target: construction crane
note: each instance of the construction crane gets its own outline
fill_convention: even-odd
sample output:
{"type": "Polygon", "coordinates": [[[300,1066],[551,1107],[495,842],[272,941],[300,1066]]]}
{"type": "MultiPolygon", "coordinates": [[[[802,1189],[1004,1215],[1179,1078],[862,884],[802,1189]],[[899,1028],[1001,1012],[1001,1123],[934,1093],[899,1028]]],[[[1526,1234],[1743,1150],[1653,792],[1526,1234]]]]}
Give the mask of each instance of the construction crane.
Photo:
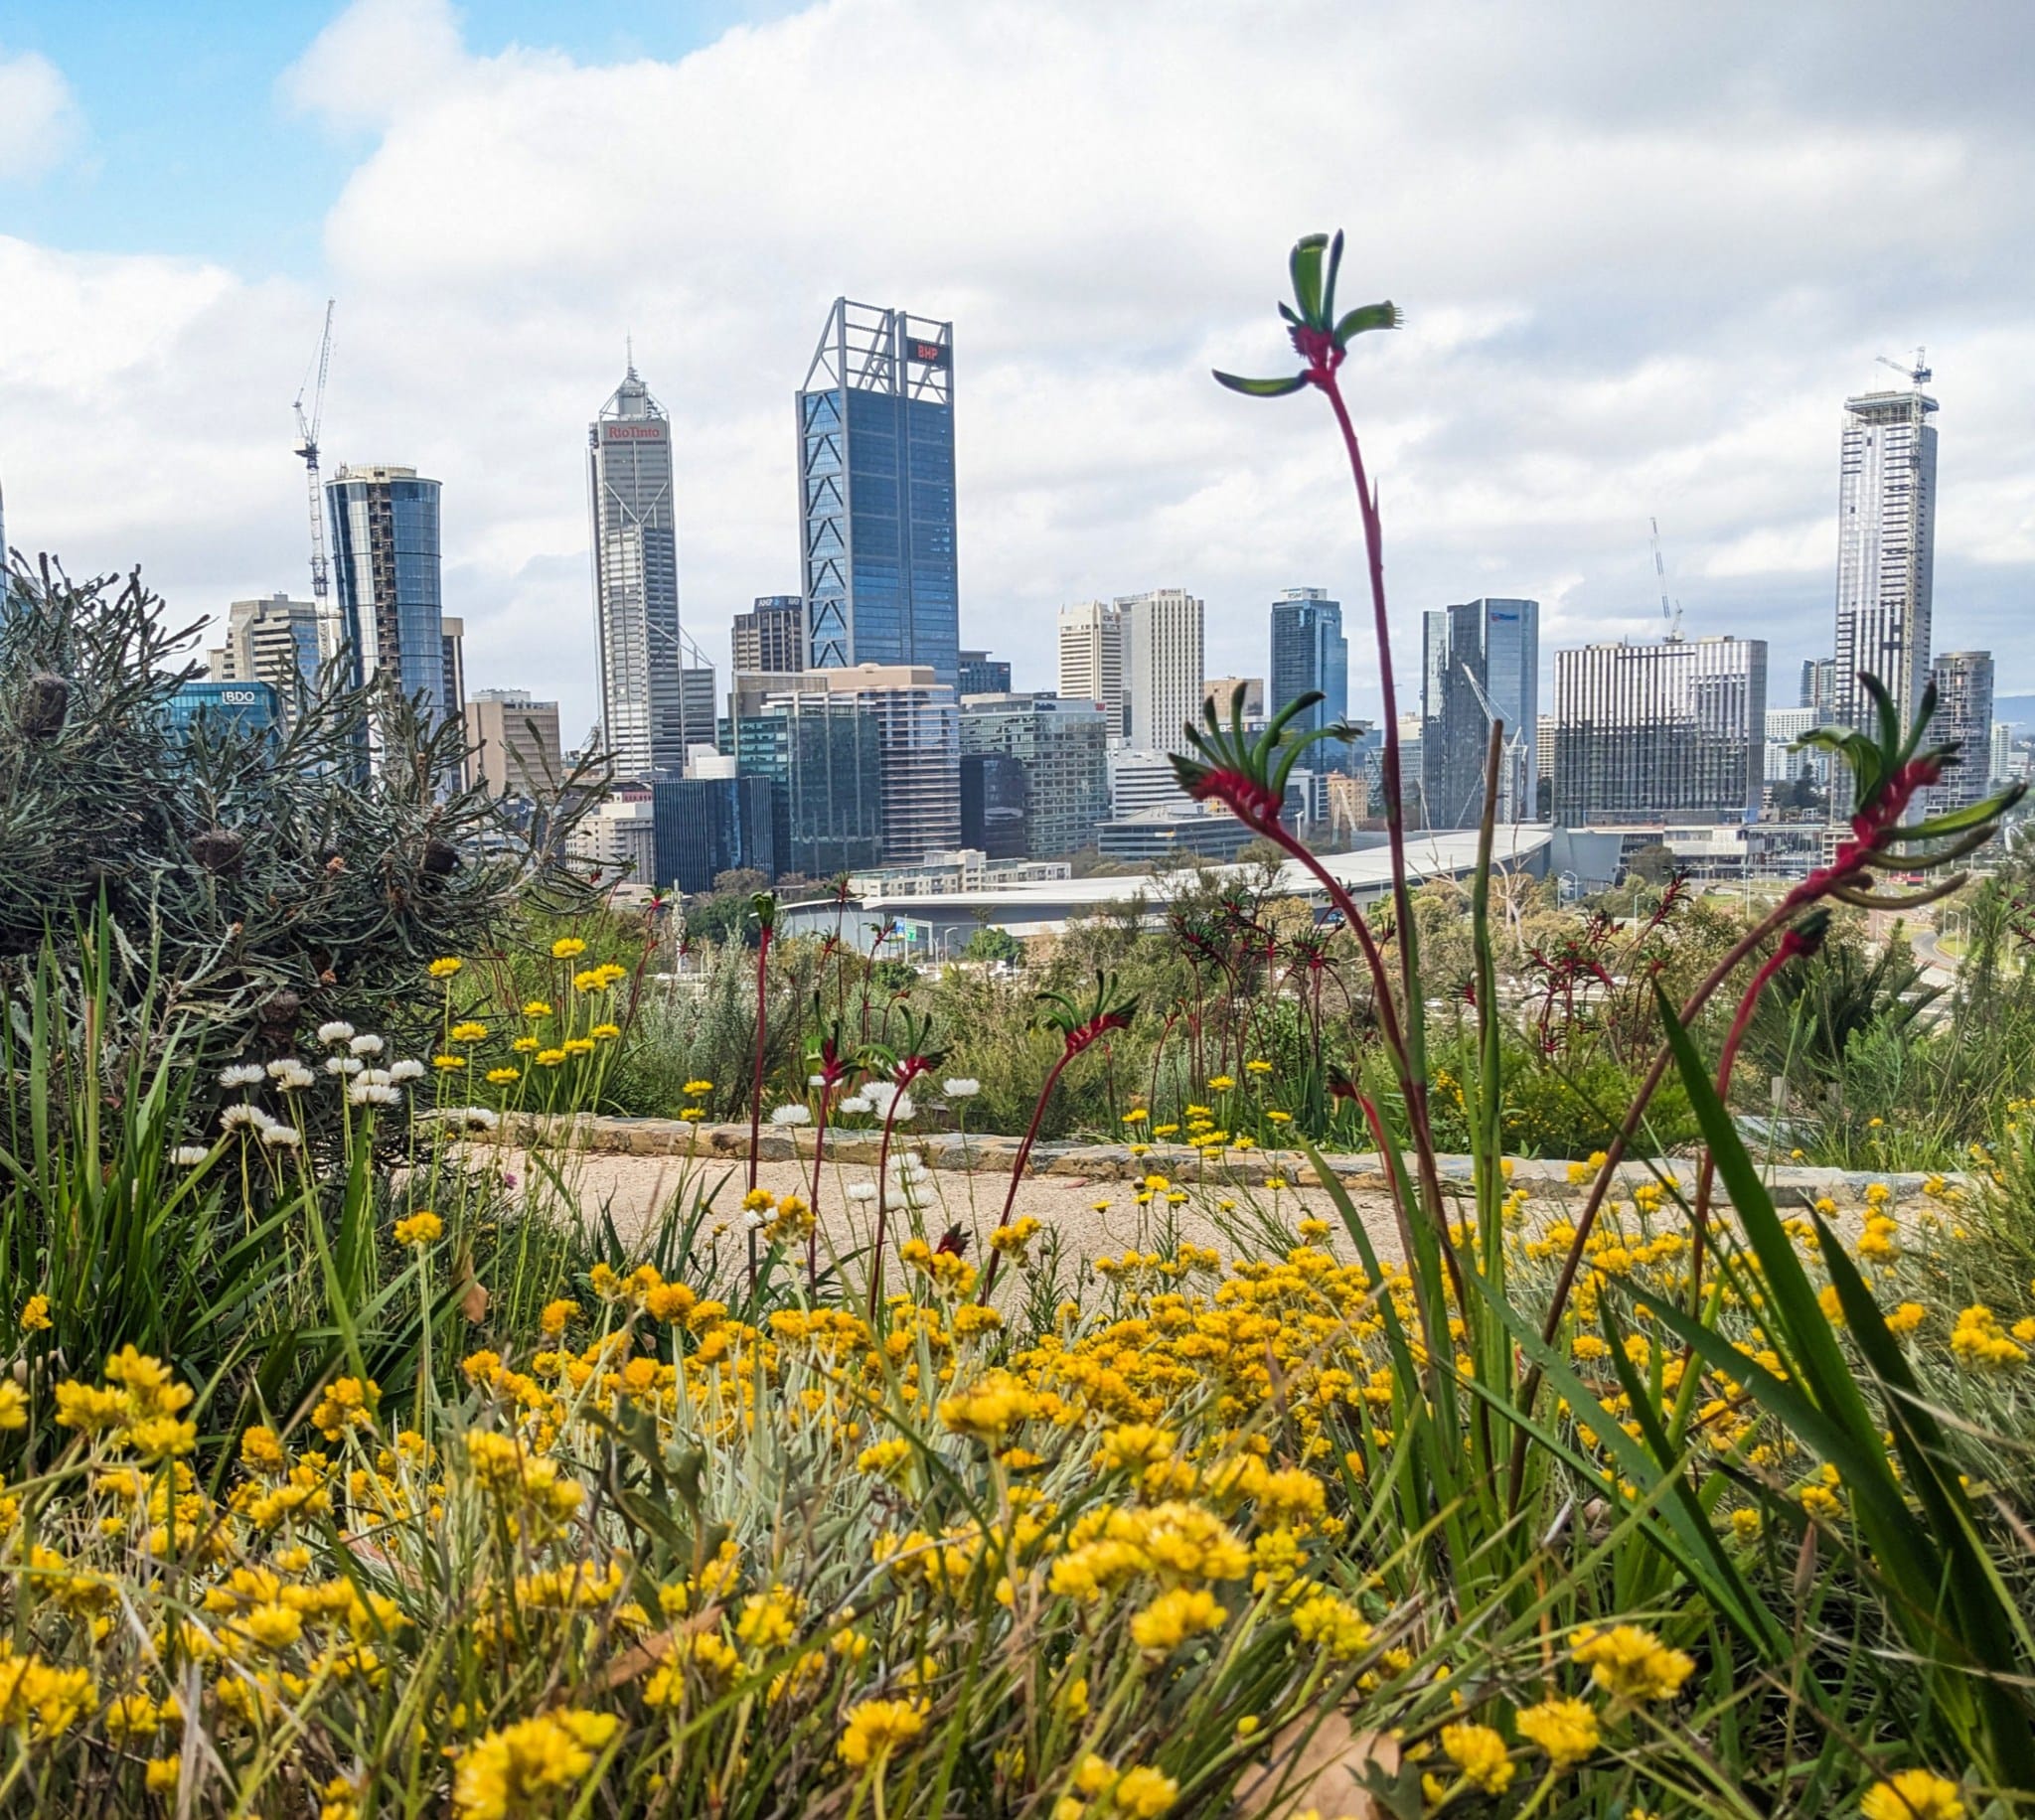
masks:
{"type": "Polygon", "coordinates": [[[1649,518],[1651,551],[1658,586],[1662,618],[1672,621],[1668,637],[1671,642],[1680,642],[1681,608],[1677,601],[1670,607],[1656,518],[1649,518]]]}
{"type": "Polygon", "coordinates": [[[300,386],[293,406],[298,432],[297,456],[306,464],[311,541],[311,582],[319,633],[321,662],[330,662],[341,644],[329,583],[320,465],[319,435],[331,355],[334,299],[328,299],[316,365],[316,379],[300,386]],[[312,402],[308,418],[304,406],[305,389],[311,390],[312,402]]]}
{"type": "Polygon", "coordinates": [[[1930,382],[1933,377],[1932,372],[1926,363],[1926,348],[1917,347],[1912,365],[1907,365],[1885,356],[1875,356],[1876,362],[1908,378],[1917,389],[1930,382]]]}
{"type": "MultiPolygon", "coordinates": [[[[1524,792],[1519,788],[1523,780],[1523,749],[1528,729],[1516,728],[1501,748],[1499,799],[1495,820],[1504,825],[1527,819],[1516,799],[1524,792]]],[[[1461,667],[1477,699],[1490,726],[1502,727],[1502,720],[1476,673],[1466,661],[1461,667]]],[[[1467,803],[1458,825],[1467,825],[1471,804],[1467,803]]]]}

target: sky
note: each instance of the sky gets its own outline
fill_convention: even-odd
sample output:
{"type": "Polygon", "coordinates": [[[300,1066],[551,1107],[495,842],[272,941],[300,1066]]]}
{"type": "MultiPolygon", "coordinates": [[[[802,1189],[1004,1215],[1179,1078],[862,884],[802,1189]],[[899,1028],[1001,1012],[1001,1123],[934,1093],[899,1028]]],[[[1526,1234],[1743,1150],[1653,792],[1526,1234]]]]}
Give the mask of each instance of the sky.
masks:
{"type": "Polygon", "coordinates": [[[308,593],[307,510],[290,409],[336,298],[325,460],[410,464],[444,483],[445,610],[465,618],[469,687],[521,686],[561,700],[569,740],[597,715],[584,462],[586,424],[621,376],[625,345],[674,419],[685,625],[724,671],[731,614],[799,583],[793,397],[837,294],[955,322],[962,641],[1012,659],[1019,686],[1051,686],[1057,606],[1174,585],[1206,599],[1208,674],[1265,674],[1268,603],[1287,586],[1324,586],[1345,603],[1355,711],[1377,703],[1359,527],[1322,400],[1246,401],[1215,387],[1207,371],[1283,372],[1284,255],[1299,232],[1345,228],[1344,301],[1396,300],[1408,326],[1358,342],[1344,377],[1382,502],[1399,685],[1417,693],[1420,611],[1487,593],[1539,599],[1542,648],[1661,630],[1648,522],[1654,520],[1684,631],[1767,637],[1776,705],[1792,701],[1798,663],[1831,649],[1838,420],[1845,395],[1905,382],[1874,360],[1927,346],[1941,435],[1935,646],[1995,650],[2002,691],[2035,689],[2035,10],[2022,5],[1719,4],[1684,9],[1351,0],[821,0],[817,5],[235,0],[0,0],[0,469],[10,541],[83,573],[140,566],[182,623],[277,588],[308,593]]]}

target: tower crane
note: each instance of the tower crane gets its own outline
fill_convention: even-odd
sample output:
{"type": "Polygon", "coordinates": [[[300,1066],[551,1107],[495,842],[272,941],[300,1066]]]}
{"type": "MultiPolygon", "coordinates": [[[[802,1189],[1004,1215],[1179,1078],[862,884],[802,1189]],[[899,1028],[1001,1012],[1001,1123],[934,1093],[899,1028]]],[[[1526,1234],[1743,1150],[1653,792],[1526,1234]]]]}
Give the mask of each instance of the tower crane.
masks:
{"type": "Polygon", "coordinates": [[[1666,585],[1663,561],[1656,518],[1649,518],[1651,551],[1658,586],[1662,618],[1672,621],[1668,636],[1671,642],[1679,642],[1681,635],[1681,608],[1677,601],[1671,607],[1666,585]]]}
{"type": "Polygon", "coordinates": [[[1933,374],[1926,362],[1926,348],[1916,347],[1912,365],[1905,365],[1886,356],[1875,356],[1876,362],[1908,378],[1917,389],[1932,380],[1933,374]]]}
{"type": "Polygon", "coordinates": [[[300,386],[293,406],[299,439],[294,452],[306,465],[311,542],[311,583],[319,633],[321,663],[331,661],[341,642],[329,584],[320,464],[319,435],[331,354],[334,299],[328,299],[316,365],[316,379],[300,386]],[[304,406],[305,389],[311,390],[312,402],[308,418],[304,406]]]}
{"type": "MultiPolygon", "coordinates": [[[[1516,727],[1504,741],[1500,757],[1499,801],[1495,819],[1501,823],[1512,823],[1526,819],[1517,800],[1523,793],[1523,749],[1528,730],[1516,727]]],[[[1468,663],[1464,662],[1461,666],[1479,704],[1492,727],[1502,727],[1502,721],[1480,679],[1468,663]]],[[[1464,816],[1460,820],[1467,821],[1470,805],[1466,803],[1464,816]]]]}

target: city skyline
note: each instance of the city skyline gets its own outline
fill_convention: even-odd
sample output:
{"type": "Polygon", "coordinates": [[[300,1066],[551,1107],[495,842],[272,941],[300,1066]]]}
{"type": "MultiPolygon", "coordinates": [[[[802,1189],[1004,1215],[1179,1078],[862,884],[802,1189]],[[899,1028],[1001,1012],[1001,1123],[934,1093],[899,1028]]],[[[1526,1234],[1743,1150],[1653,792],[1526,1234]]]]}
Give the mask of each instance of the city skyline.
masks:
{"type": "MultiPolygon", "coordinates": [[[[577,740],[594,716],[583,487],[572,452],[629,332],[676,420],[684,594],[708,656],[721,665],[733,612],[797,581],[797,520],[785,416],[816,323],[837,294],[894,298],[958,324],[970,381],[955,452],[966,520],[960,635],[1048,680],[1056,606],[1176,581],[1208,602],[1207,668],[1247,676],[1264,670],[1261,601],[1299,582],[1364,601],[1355,524],[1319,414],[1245,409],[1205,378],[1271,355],[1261,274],[1303,228],[1347,226],[1351,272],[1407,307],[1407,330],[1352,360],[1350,389],[1392,517],[1391,575],[1402,689],[1415,670],[1422,610],[1487,592],[1540,599],[1544,647],[1654,633],[1646,518],[1656,516],[1689,635],[1759,629],[1782,665],[1824,649],[1836,564],[1830,449],[1842,400],[1889,377],[1872,362],[1928,343],[1945,432],[1934,642],[1996,651],[2003,694],[2035,686],[2035,659],[2010,636],[2035,586],[2026,420],[2035,403],[2035,324],[2013,276],[2035,255],[2035,134],[2005,74],[2028,66],[2035,20],[1961,11],[1901,60],[1865,55],[1898,14],[1828,5],[1658,21],[1580,6],[1569,23],[1296,7],[1273,17],[1184,19],[1156,46],[1133,17],[1073,8],[1018,44],[978,7],[914,28],[910,71],[878,53],[909,14],[880,0],[762,17],[683,7],[651,24],[598,2],[571,18],[368,1],[340,10],[221,8],[205,39],[112,8],[0,19],[0,70],[39,81],[0,148],[0,471],[14,539],[85,571],[139,562],[185,617],[306,582],[301,480],[287,407],[314,351],[325,297],[338,297],[327,460],[404,460],[445,483],[445,610],[466,619],[473,684],[543,687],[577,740]],[[884,158],[906,169],[931,96],[945,140],[908,211],[853,173],[884,158]],[[1186,167],[1138,155],[1158,123],[1143,96],[1208,122],[1186,167]],[[1049,160],[1015,156],[1046,112],[1060,123],[1049,160]],[[1298,107],[1321,122],[1303,144],[1266,127],[1298,107]],[[1091,104],[1137,70],[1137,107],[1091,104]]],[[[1368,627],[1351,649],[1352,713],[1376,712],[1368,627]]]]}

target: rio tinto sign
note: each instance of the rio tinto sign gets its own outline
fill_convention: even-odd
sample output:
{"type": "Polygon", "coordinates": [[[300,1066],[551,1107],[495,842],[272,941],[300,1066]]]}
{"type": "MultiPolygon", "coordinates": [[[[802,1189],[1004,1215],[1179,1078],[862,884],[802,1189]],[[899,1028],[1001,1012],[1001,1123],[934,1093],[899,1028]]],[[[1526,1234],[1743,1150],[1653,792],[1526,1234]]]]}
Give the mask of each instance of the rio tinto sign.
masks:
{"type": "Polygon", "coordinates": [[[666,425],[660,422],[648,421],[619,421],[600,424],[600,437],[603,442],[638,441],[662,441],[666,439],[666,425]]]}

